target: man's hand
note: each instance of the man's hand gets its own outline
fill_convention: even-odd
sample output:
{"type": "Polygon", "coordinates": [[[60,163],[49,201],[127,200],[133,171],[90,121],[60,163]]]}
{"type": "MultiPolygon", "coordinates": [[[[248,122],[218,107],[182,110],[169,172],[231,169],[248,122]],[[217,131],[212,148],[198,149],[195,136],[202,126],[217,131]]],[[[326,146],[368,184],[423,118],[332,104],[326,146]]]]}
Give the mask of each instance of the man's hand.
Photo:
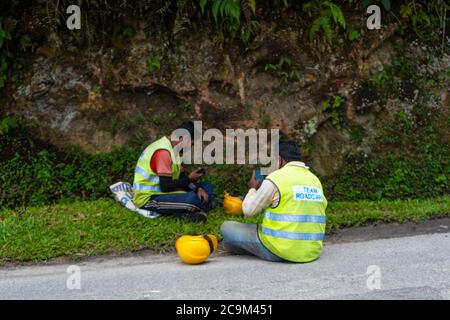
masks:
{"type": "Polygon", "coordinates": [[[208,195],[204,189],[202,188],[198,188],[197,190],[197,194],[200,199],[201,200],[203,201],[201,202],[207,203],[209,199],[208,195]]]}
{"type": "Polygon", "coordinates": [[[250,189],[254,188],[252,189],[257,189],[259,185],[260,181],[257,180],[255,176],[255,172],[253,170],[252,176],[248,183],[248,188],[250,189]]]}
{"type": "Polygon", "coordinates": [[[203,173],[199,172],[199,170],[195,170],[197,171],[192,171],[189,175],[189,177],[188,175],[190,181],[192,182],[196,182],[202,178],[203,177],[203,173]]]}

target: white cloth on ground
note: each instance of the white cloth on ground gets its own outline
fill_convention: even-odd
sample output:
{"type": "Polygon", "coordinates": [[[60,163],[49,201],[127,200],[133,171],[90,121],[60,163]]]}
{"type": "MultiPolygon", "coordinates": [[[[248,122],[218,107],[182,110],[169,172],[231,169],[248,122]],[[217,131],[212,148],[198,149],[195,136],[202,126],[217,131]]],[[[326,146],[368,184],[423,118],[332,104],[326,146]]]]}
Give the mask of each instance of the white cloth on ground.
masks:
{"type": "Polygon", "coordinates": [[[130,184],[126,182],[119,182],[114,184],[109,187],[114,196],[115,200],[119,202],[126,208],[143,216],[147,218],[156,218],[160,216],[158,213],[136,207],[132,200],[133,196],[132,192],[133,192],[132,188],[130,184]]]}

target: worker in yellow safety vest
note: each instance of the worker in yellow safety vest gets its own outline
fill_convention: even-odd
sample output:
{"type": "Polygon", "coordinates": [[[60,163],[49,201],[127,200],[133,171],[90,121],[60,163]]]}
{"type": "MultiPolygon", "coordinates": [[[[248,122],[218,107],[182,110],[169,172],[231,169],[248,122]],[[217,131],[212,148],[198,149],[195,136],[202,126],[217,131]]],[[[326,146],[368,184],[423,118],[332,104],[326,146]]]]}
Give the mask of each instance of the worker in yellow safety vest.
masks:
{"type": "Polygon", "coordinates": [[[133,202],[137,207],[157,213],[161,215],[172,215],[192,221],[205,221],[207,218],[207,213],[212,207],[213,193],[212,186],[207,182],[197,182],[202,178],[203,174],[201,170],[192,171],[188,176],[182,169],[180,155],[174,151],[174,147],[183,142],[183,139],[189,139],[193,144],[194,138],[194,124],[190,121],[182,123],[177,129],[185,130],[186,135],[173,142],[167,137],[162,137],[148,146],[142,153],[135,168],[133,188],[133,202]]]}
{"type": "Polygon", "coordinates": [[[300,148],[294,141],[279,142],[279,169],[268,175],[260,185],[254,174],[249,182],[249,190],[243,202],[243,211],[246,216],[253,216],[263,211],[262,223],[258,225],[227,221],[221,227],[225,249],[237,253],[257,255],[259,258],[271,261],[309,262],[319,258],[322,251],[326,220],[325,212],[327,204],[320,181],[301,160],[300,148]]]}

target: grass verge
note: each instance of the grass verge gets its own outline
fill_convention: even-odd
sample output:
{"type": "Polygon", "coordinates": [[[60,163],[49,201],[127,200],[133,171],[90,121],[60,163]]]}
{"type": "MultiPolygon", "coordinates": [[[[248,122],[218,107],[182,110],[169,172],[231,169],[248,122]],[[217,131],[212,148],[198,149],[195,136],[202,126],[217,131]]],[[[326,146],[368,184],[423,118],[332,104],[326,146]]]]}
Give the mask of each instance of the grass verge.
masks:
{"type": "MultiPolygon", "coordinates": [[[[160,252],[172,249],[177,236],[184,234],[201,234],[212,233],[221,238],[219,227],[224,220],[232,220],[255,223],[260,221],[261,217],[247,218],[226,216],[219,208],[211,213],[207,223],[202,224],[190,223],[170,218],[146,219],[123,208],[111,198],[92,201],[88,201],[31,208],[10,210],[5,209],[0,212],[0,264],[23,261],[39,261],[64,256],[76,258],[109,253],[120,253],[148,249],[160,252]]],[[[355,202],[332,202],[327,211],[327,234],[340,228],[390,222],[420,221],[434,218],[450,216],[450,196],[424,200],[367,201],[355,202]]]]}

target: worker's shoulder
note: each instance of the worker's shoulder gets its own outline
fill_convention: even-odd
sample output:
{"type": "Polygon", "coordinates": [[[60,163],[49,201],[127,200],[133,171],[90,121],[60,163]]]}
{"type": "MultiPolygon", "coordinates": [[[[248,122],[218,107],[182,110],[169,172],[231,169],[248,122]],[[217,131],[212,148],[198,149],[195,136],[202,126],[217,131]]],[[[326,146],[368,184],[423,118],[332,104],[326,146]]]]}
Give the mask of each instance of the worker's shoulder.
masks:
{"type": "Polygon", "coordinates": [[[169,151],[165,149],[157,149],[152,156],[152,161],[157,161],[155,162],[163,161],[167,161],[171,160],[171,156],[169,151]]]}
{"type": "Polygon", "coordinates": [[[159,149],[155,150],[154,154],[157,155],[165,156],[169,155],[170,157],[170,153],[169,150],[165,149],[159,149]]]}

